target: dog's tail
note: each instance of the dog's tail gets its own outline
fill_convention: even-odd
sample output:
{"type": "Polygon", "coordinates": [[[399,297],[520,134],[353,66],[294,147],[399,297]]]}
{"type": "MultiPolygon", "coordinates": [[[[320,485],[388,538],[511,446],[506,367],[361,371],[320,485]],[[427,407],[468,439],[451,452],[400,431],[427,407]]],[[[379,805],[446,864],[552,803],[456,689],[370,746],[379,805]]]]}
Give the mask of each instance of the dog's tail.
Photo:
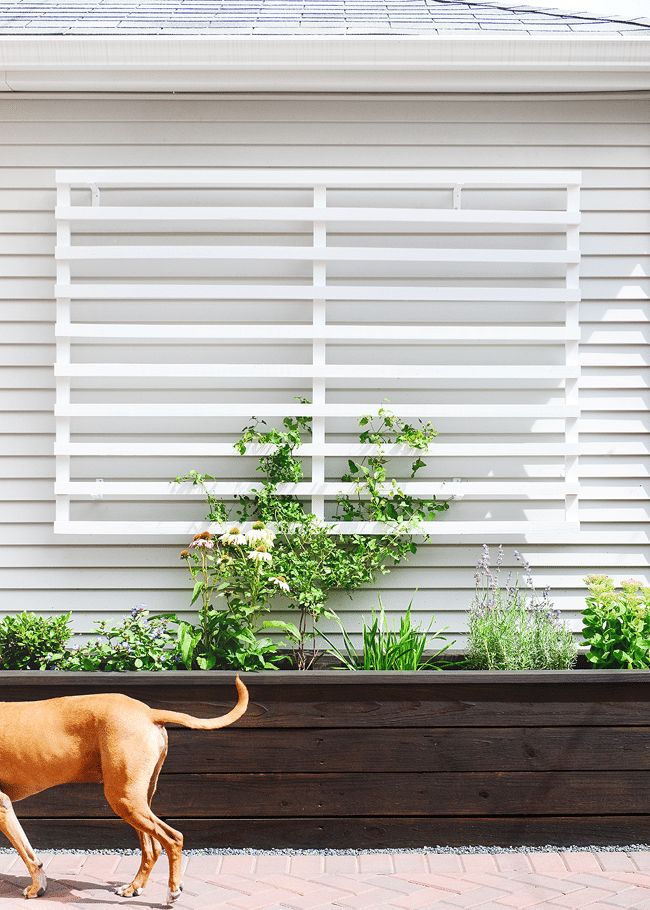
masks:
{"type": "Polygon", "coordinates": [[[235,682],[238,694],[238,701],[234,708],[226,714],[213,718],[199,718],[185,713],[155,709],[151,709],[152,718],[154,723],[162,725],[172,723],[195,730],[215,730],[225,727],[234,723],[243,716],[247,709],[249,701],[249,695],[246,687],[237,675],[235,682]]]}

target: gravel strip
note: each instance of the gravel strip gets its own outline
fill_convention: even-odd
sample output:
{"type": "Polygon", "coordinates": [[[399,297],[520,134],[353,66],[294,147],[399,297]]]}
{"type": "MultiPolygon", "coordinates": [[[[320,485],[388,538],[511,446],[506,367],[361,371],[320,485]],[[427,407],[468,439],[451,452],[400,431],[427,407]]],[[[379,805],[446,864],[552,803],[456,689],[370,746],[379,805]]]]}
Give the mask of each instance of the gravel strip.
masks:
{"type": "MultiPolygon", "coordinates": [[[[650,844],[608,845],[577,846],[573,845],[550,845],[509,847],[493,846],[461,846],[457,847],[437,846],[427,846],[420,848],[344,849],[283,849],[271,850],[220,848],[186,849],[184,855],[195,856],[212,855],[216,856],[237,855],[252,855],[256,856],[277,855],[297,856],[302,855],[334,856],[343,855],[398,854],[468,854],[555,853],[559,851],[582,852],[633,852],[650,851],[650,844]]],[[[91,855],[131,855],[140,853],[139,849],[90,849],[40,848],[36,847],[37,851],[52,854],[91,855]]],[[[1,847],[0,854],[15,853],[11,847],[1,847]]]]}

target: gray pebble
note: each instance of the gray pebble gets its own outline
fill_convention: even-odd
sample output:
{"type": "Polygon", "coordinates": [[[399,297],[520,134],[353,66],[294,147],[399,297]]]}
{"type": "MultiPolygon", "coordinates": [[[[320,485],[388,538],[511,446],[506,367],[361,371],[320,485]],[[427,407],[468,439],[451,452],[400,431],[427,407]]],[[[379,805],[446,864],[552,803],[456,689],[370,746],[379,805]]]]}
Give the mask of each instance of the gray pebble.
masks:
{"type": "MultiPolygon", "coordinates": [[[[579,846],[573,845],[548,845],[537,846],[505,847],[497,846],[462,846],[458,847],[438,846],[427,846],[420,848],[345,849],[293,849],[261,850],[249,848],[236,849],[232,848],[185,849],[183,853],[190,856],[215,855],[213,856],[244,855],[264,856],[269,855],[318,855],[322,856],[339,855],[361,855],[390,853],[409,854],[494,854],[521,853],[544,853],[561,851],[582,852],[637,852],[650,850],[650,844],[608,845],[579,846]]],[[[44,852],[52,854],[131,855],[140,853],[138,849],[89,849],[85,850],[58,848],[36,848],[38,852],[44,852]]],[[[13,848],[1,847],[0,854],[14,853],[13,848]]]]}

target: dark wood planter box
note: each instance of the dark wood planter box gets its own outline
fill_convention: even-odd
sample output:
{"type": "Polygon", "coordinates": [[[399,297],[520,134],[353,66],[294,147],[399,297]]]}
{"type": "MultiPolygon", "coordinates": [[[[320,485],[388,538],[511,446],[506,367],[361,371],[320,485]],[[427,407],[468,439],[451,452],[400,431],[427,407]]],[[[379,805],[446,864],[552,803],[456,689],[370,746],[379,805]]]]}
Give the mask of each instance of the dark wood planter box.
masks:
{"type": "MultiPolygon", "coordinates": [[[[153,808],[186,834],[186,847],[326,848],[449,845],[631,844],[650,840],[650,671],[478,672],[452,670],[438,673],[284,672],[242,675],[251,691],[250,711],[236,727],[212,733],[170,729],[170,749],[153,808]]],[[[7,672],[0,674],[2,700],[25,700],[94,692],[120,691],[154,705],[206,716],[224,713],[234,702],[233,674],[220,672],[112,674],[7,672]]],[[[41,847],[104,847],[137,845],[131,829],[112,816],[97,785],[55,788],[16,805],[32,842],[41,847]]]]}

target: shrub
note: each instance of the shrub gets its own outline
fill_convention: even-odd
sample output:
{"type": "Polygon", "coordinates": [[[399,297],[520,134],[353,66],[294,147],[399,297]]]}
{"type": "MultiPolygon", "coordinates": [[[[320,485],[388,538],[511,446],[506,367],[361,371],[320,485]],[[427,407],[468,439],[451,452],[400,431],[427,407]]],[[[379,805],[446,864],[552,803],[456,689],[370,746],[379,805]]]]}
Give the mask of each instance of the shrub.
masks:
{"type": "Polygon", "coordinates": [[[183,667],[187,669],[233,669],[245,671],[274,670],[283,659],[276,642],[259,634],[261,630],[250,624],[250,618],[239,615],[227,609],[210,609],[201,613],[199,622],[196,626],[185,621],[180,624],[178,639],[183,667]]]}
{"type": "Polygon", "coordinates": [[[583,636],[589,648],[587,659],[597,668],[650,669],[650,587],[644,587],[641,582],[633,579],[622,582],[620,590],[616,590],[613,580],[609,576],[593,575],[584,579],[589,591],[586,601],[587,605],[583,612],[583,636]]]}
{"type": "Polygon", "coordinates": [[[370,624],[363,622],[362,637],[362,652],[358,654],[350,636],[341,624],[344,651],[336,647],[327,637],[323,636],[330,646],[327,653],[335,657],[346,670],[392,670],[409,671],[442,669],[444,664],[439,659],[451,644],[447,642],[427,657],[425,653],[432,643],[441,641],[443,637],[440,632],[431,632],[431,624],[426,630],[412,623],[410,603],[405,613],[401,618],[397,629],[389,629],[381,598],[379,598],[379,613],[373,612],[370,624]]]}
{"type": "MultiPolygon", "coordinates": [[[[417,551],[413,537],[422,521],[431,520],[448,509],[449,503],[434,499],[418,499],[405,493],[391,473],[385,445],[404,445],[424,455],[438,433],[430,423],[407,424],[383,408],[377,414],[360,417],[359,442],[376,447],[371,455],[350,461],[341,481],[353,485],[353,493],[338,496],[336,517],[341,521],[367,521],[384,523],[387,531],[376,535],[354,534],[334,534],[310,512],[298,498],[278,491],[279,484],[299,483],[304,477],[299,447],[311,437],[311,417],[286,417],[281,429],[268,427],[264,421],[255,421],[244,430],[235,448],[242,456],[251,444],[265,447],[266,453],[260,457],[257,468],[262,477],[259,488],[249,495],[236,497],[235,517],[238,522],[259,521],[272,524],[275,534],[272,557],[273,574],[286,582],[281,592],[288,606],[298,611],[298,624],[278,623],[293,645],[297,668],[305,669],[312,665],[317,655],[316,642],[318,621],[335,616],[326,606],[332,590],[352,591],[368,583],[417,551]]],[[[176,478],[177,482],[191,482],[204,488],[208,504],[207,520],[220,524],[232,519],[224,503],[210,492],[209,482],[215,477],[194,470],[176,478]]],[[[427,463],[418,455],[410,463],[410,476],[414,477],[427,463]]],[[[214,596],[222,593],[214,586],[214,596]]]]}
{"type": "Polygon", "coordinates": [[[524,588],[518,578],[509,577],[503,587],[500,578],[504,550],[499,547],[494,571],[491,565],[489,548],[484,544],[482,556],[478,563],[475,576],[476,584],[474,600],[469,613],[468,645],[466,665],[474,669],[504,670],[569,669],[576,663],[577,645],[570,630],[560,620],[559,613],[549,599],[549,592],[545,589],[540,596],[535,589],[530,566],[523,556],[515,550],[515,555],[524,568],[524,588]]]}
{"type": "Polygon", "coordinates": [[[73,634],[70,625],[71,613],[58,616],[48,617],[26,612],[15,615],[9,615],[0,620],[0,669],[9,670],[34,670],[45,669],[57,664],[66,648],[66,644],[73,634]]]}
{"type": "Polygon", "coordinates": [[[177,669],[180,662],[176,631],[173,625],[174,617],[167,615],[151,616],[145,608],[135,606],[121,624],[110,628],[104,620],[96,623],[96,637],[77,647],[71,646],[58,662],[58,668],[65,670],[119,672],[134,670],[160,671],[177,669]]]}

